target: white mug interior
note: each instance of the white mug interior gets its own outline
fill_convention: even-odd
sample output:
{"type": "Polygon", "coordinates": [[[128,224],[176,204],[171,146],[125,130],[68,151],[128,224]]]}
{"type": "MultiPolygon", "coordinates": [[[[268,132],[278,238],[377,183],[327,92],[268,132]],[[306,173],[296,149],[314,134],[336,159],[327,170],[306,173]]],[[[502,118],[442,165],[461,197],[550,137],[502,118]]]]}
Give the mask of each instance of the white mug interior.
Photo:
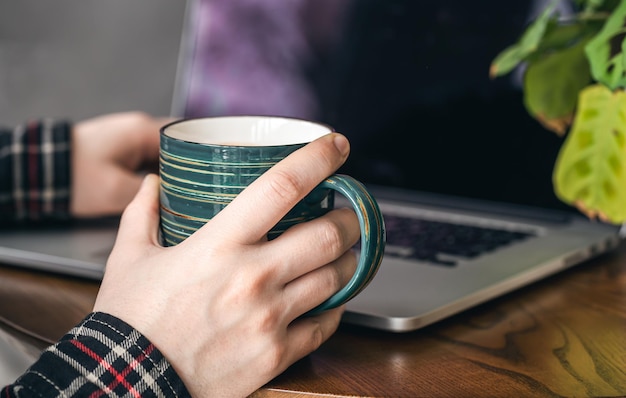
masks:
{"type": "Polygon", "coordinates": [[[294,118],[267,116],[224,116],[182,120],[164,127],[163,133],[169,137],[183,141],[204,144],[238,146],[270,146],[302,144],[310,142],[333,131],[331,127],[320,123],[294,118]]]}

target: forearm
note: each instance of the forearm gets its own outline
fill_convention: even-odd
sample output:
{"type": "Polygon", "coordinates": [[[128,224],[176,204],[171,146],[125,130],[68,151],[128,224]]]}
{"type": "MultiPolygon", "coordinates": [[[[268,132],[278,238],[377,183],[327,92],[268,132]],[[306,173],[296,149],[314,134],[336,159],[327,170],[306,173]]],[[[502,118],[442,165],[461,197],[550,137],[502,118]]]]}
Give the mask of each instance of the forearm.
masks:
{"type": "Polygon", "coordinates": [[[89,315],[57,343],[44,351],[38,361],[33,365],[13,384],[1,389],[1,397],[36,397],[98,396],[185,397],[190,396],[184,385],[172,367],[155,346],[137,331],[123,321],[110,315],[96,312],[89,315]]]}
{"type": "Polygon", "coordinates": [[[20,125],[13,129],[0,128],[0,220],[25,221],[38,221],[54,219],[65,219],[69,217],[70,186],[71,182],[70,174],[71,124],[63,121],[39,120],[20,125]]]}

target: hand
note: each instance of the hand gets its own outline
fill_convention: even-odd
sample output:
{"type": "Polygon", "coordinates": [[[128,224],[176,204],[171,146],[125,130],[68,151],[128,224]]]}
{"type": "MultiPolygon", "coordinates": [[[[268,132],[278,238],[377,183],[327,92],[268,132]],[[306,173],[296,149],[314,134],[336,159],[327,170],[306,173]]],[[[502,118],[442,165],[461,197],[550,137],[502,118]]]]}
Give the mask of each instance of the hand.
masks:
{"type": "Polygon", "coordinates": [[[276,239],[267,242],[265,235],[294,205],[345,161],[349,150],[347,140],[339,134],[330,134],[312,142],[283,160],[259,178],[214,218],[178,246],[164,248],[159,245],[157,235],[159,220],[158,177],[148,175],[137,196],[124,211],[117,240],[109,260],[94,310],[108,313],[128,322],[154,343],[169,360],[193,396],[247,396],[279,374],[291,364],[319,347],[337,328],[343,308],[334,309],[312,317],[299,316],[318,305],[348,282],[356,267],[356,258],[350,249],[357,241],[360,233],[357,217],[351,209],[334,210],[320,218],[291,228],[276,239]]]}
{"type": "Polygon", "coordinates": [[[155,171],[158,163],[159,141],[159,128],[171,120],[167,118],[155,118],[139,112],[130,112],[105,115],[87,120],[76,124],[72,133],[72,187],[70,209],[72,215],[78,217],[93,217],[120,214],[136,193],[143,178],[139,171],[151,166],[155,171]]]}

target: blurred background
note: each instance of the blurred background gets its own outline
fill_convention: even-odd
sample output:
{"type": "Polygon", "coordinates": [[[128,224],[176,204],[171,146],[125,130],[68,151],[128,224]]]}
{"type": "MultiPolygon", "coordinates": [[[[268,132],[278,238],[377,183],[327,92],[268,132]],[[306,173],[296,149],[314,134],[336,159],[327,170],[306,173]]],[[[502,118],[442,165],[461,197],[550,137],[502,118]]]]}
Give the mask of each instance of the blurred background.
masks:
{"type": "Polygon", "coordinates": [[[77,120],[110,112],[133,110],[141,110],[157,115],[168,115],[170,110],[185,5],[185,1],[157,0],[56,0],[48,3],[36,0],[0,1],[0,124],[11,126],[33,117],[66,117],[77,120]]]}
{"type": "MultiPolygon", "coordinates": [[[[352,154],[341,171],[367,183],[532,205],[566,208],[553,194],[551,172],[561,140],[530,117],[524,108],[518,73],[491,81],[487,72],[494,57],[518,38],[529,18],[543,8],[546,0],[468,2],[462,0],[294,0],[287,4],[282,0],[203,0],[204,10],[193,15],[210,16],[211,23],[194,31],[204,34],[192,41],[198,49],[196,80],[188,79],[195,98],[202,107],[186,116],[202,116],[241,112],[284,114],[295,104],[294,90],[302,95],[302,85],[290,86],[293,81],[308,83],[305,94],[315,99],[315,113],[301,114],[331,125],[351,138],[352,154]],[[269,93],[289,85],[292,90],[282,92],[282,102],[269,101],[269,93]],[[249,108],[237,107],[242,99],[249,108]]],[[[137,110],[156,115],[170,115],[186,0],[60,0],[52,1],[0,1],[0,124],[11,126],[33,117],[68,118],[75,121],[111,112],[137,110]]]]}

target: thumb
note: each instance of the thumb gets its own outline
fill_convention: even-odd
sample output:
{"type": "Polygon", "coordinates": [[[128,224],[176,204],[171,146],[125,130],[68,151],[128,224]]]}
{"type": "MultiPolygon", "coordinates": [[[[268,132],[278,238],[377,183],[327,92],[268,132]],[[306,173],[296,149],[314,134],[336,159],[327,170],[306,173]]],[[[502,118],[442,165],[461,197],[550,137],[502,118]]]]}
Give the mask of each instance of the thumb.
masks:
{"type": "Polygon", "coordinates": [[[147,245],[158,246],[159,210],[159,179],[157,175],[148,173],[145,177],[137,193],[133,199],[123,212],[115,245],[116,247],[129,245],[136,248],[136,245],[147,245]]]}

